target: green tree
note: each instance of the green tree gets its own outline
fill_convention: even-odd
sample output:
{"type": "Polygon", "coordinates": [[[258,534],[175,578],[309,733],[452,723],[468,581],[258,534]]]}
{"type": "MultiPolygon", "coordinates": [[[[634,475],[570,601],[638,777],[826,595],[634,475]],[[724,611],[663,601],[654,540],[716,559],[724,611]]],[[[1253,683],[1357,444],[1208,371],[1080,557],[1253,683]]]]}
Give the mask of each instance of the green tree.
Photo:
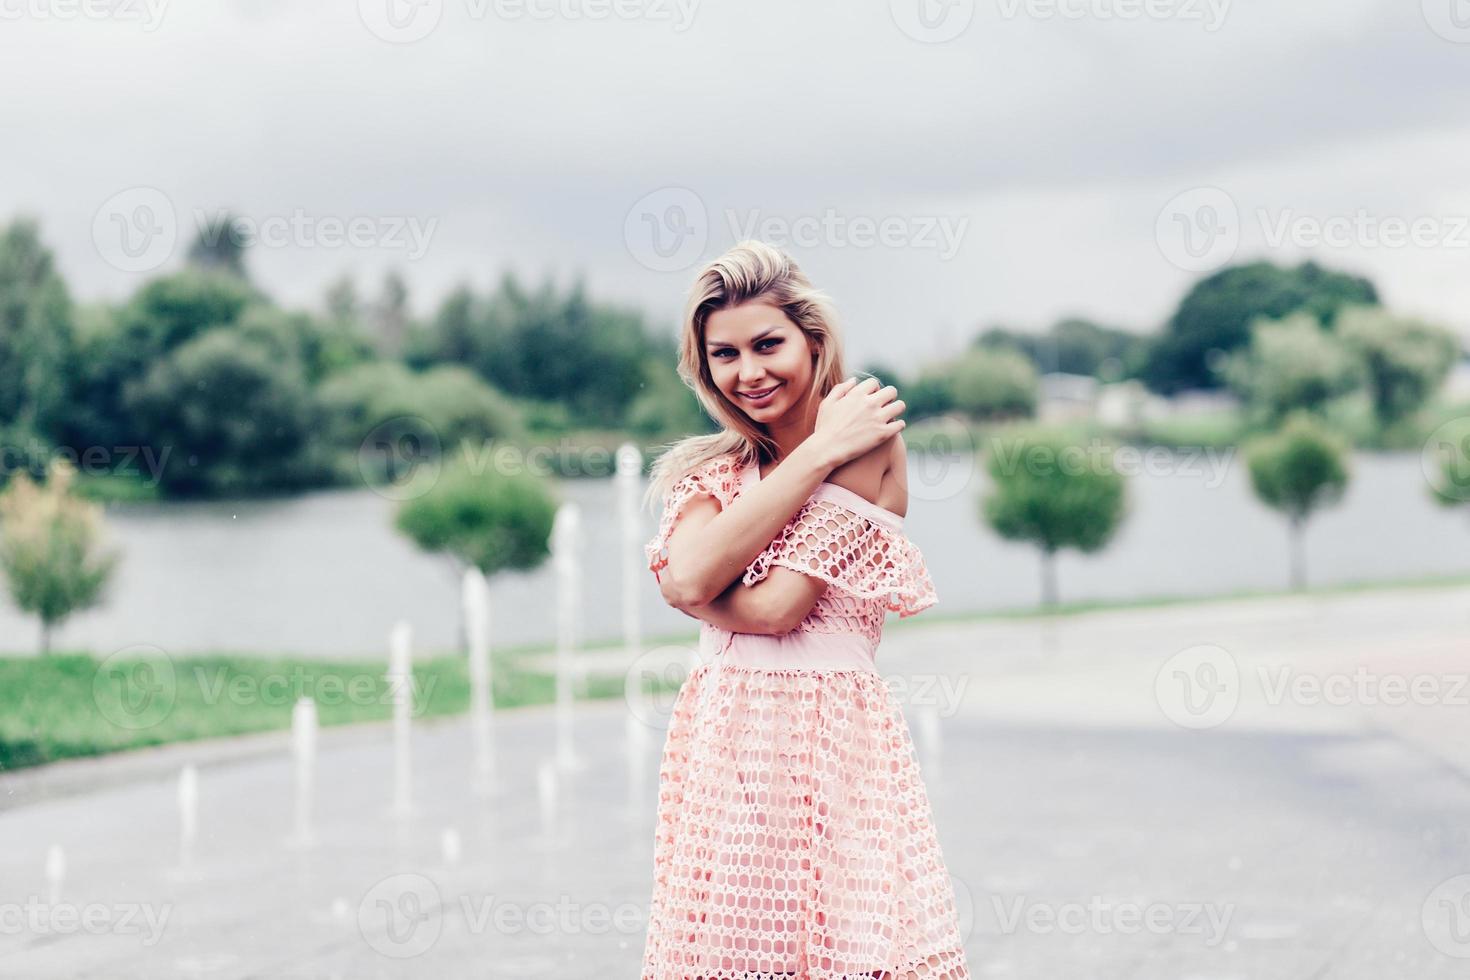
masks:
{"type": "Polygon", "coordinates": [[[1323,268],[1310,261],[1294,268],[1284,268],[1265,261],[1225,268],[1197,282],[1185,296],[1154,345],[1143,374],[1153,390],[1169,395],[1185,388],[1216,388],[1223,383],[1214,368],[1218,359],[1249,343],[1251,323],[1262,318],[1278,320],[1300,310],[1331,327],[1340,308],[1354,304],[1376,304],[1379,296],[1369,280],[1323,268]]]}
{"type": "Polygon", "coordinates": [[[479,474],[458,462],[446,467],[435,484],[424,493],[400,505],[395,526],[425,551],[448,554],[459,569],[471,564],[488,576],[503,570],[530,570],[540,565],[549,554],[549,539],[558,504],[543,480],[526,470],[510,473],[499,472],[492,465],[479,474]]]}
{"type": "Polygon", "coordinates": [[[362,364],[329,377],[318,389],[318,400],[324,414],[323,438],[332,451],[372,483],[393,482],[400,478],[402,467],[437,462],[454,456],[463,445],[469,458],[481,458],[480,448],[494,441],[518,439],[524,428],[516,405],[469,370],[452,364],[417,373],[398,363],[381,361],[362,364]]]}
{"type": "Polygon", "coordinates": [[[42,243],[36,221],[21,218],[0,231],[0,427],[57,437],[67,402],[66,378],[74,354],[75,342],[70,297],[49,250],[42,243]]]}
{"type": "Polygon", "coordinates": [[[1008,348],[1020,351],[1030,360],[1039,372],[1061,372],[1092,376],[1108,381],[1137,376],[1143,369],[1149,350],[1148,339],[1125,330],[1101,325],[1083,318],[1071,317],[1057,321],[1044,333],[1026,333],[998,326],[990,328],[975,339],[974,346],[991,349],[1008,348]]]}
{"type": "Polygon", "coordinates": [[[1397,316],[1382,308],[1358,306],[1342,310],[1336,325],[1337,333],[1362,362],[1375,415],[1381,434],[1413,415],[1425,406],[1447,377],[1459,352],[1458,340],[1447,330],[1413,318],[1397,316]]]}
{"type": "Polygon", "coordinates": [[[946,414],[956,408],[952,387],[945,365],[931,365],[923,367],[915,378],[904,388],[899,389],[906,406],[904,417],[913,420],[946,414]]]}
{"type": "Polygon", "coordinates": [[[343,275],[333,282],[328,288],[325,295],[325,305],[328,318],[339,324],[358,325],[362,318],[362,305],[355,282],[351,276],[343,275]]]}
{"type": "Polygon", "coordinates": [[[1309,313],[1298,312],[1280,320],[1257,320],[1253,326],[1251,345],[1226,357],[1220,370],[1229,385],[1265,424],[1274,425],[1295,409],[1302,409],[1322,414],[1330,401],[1356,389],[1362,380],[1357,359],[1334,334],[1324,330],[1309,313]]]}
{"type": "Polygon", "coordinates": [[[309,383],[314,385],[341,371],[373,361],[377,354],[365,337],[348,324],[321,320],[308,313],[289,311],[263,304],[247,307],[232,327],[241,338],[261,345],[275,356],[299,364],[309,383]]]}
{"type": "Polygon", "coordinates": [[[178,348],[214,328],[234,324],[248,306],[269,301],[245,282],[224,273],[192,269],[148,281],[124,304],[83,335],[78,358],[78,369],[73,373],[65,441],[70,446],[133,446],[150,445],[124,405],[124,387],[142,380],[148,371],[178,348]]]}
{"type": "Polygon", "coordinates": [[[45,485],[37,486],[26,473],[18,473],[0,496],[0,567],[4,570],[12,599],[18,608],[39,617],[41,624],[41,653],[50,653],[53,629],[73,613],[99,603],[118,556],[102,547],[101,507],[72,495],[71,486],[75,471],[67,461],[58,459],[51,463],[45,485]]]}
{"type": "Polygon", "coordinates": [[[328,472],[325,463],[311,451],[319,416],[299,361],[279,358],[267,346],[246,339],[230,328],[216,328],[179,347],[126,389],[124,403],[145,436],[145,443],[160,450],[162,488],[175,495],[217,495],[295,489],[323,482],[328,472]]]}
{"type": "Polygon", "coordinates": [[[444,301],[424,335],[411,345],[408,360],[415,365],[449,361],[467,365],[499,389],[518,399],[565,404],[573,419],[584,426],[617,427],[646,382],[644,364],[658,349],[646,332],[641,314],[591,301],[579,280],[564,294],[549,281],[533,293],[524,289],[513,274],[505,275],[495,293],[483,300],[463,286],[444,301]]]}
{"type": "Polygon", "coordinates": [[[995,438],[985,460],[993,487],[981,504],[984,518],[1003,539],[1033,542],[1042,552],[1042,605],[1052,607],[1057,601],[1055,553],[1069,546],[1087,554],[1098,551],[1110,540],[1124,518],[1127,506],[1125,480],[1113,464],[1113,448],[1101,442],[1082,447],[1059,434],[1042,430],[1022,431],[995,438]]]}
{"type": "Polygon", "coordinates": [[[197,232],[189,247],[186,258],[188,264],[207,271],[224,273],[243,280],[248,278],[245,262],[248,243],[238,227],[239,218],[226,210],[211,216],[197,232]]]}
{"type": "Polygon", "coordinates": [[[971,417],[979,419],[1001,419],[1034,415],[1038,396],[1038,379],[1036,370],[1025,356],[1016,351],[1001,349],[971,349],[947,369],[953,407],[971,417]]]}
{"type": "Polygon", "coordinates": [[[1306,523],[1315,511],[1340,500],[1349,479],[1348,461],[1349,450],[1345,443],[1306,411],[1290,414],[1279,431],[1247,441],[1244,447],[1254,492],[1268,506],[1284,514],[1288,522],[1290,554],[1290,582],[1293,589],[1302,589],[1306,581],[1303,535],[1306,523]]]}
{"type": "Polygon", "coordinates": [[[631,431],[647,439],[656,439],[665,436],[707,433],[713,431],[713,423],[705,413],[693,393],[669,367],[670,360],[650,358],[645,363],[645,384],[628,409],[626,423],[631,431]]]}

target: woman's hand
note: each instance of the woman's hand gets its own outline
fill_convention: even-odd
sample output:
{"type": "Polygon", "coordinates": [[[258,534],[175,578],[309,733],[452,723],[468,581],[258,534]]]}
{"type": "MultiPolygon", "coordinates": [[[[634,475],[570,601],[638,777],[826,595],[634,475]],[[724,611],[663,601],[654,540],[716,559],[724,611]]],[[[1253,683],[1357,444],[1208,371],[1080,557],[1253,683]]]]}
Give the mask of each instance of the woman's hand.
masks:
{"type": "Polygon", "coordinates": [[[907,423],[899,417],[906,405],[898,398],[895,386],[879,387],[879,380],[869,377],[860,382],[854,377],[837,384],[823,399],[819,407],[814,431],[808,441],[816,439],[834,468],[862,455],[903,429],[907,423]]]}

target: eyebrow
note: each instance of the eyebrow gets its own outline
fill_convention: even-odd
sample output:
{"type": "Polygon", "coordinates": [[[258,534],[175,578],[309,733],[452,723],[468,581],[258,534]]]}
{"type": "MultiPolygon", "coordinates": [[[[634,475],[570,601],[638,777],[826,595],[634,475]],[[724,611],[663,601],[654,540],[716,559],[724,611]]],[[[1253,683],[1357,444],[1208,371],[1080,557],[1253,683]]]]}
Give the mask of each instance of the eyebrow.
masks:
{"type": "MultiPolygon", "coordinates": [[[[770,334],[780,330],[781,325],[774,325],[767,328],[754,336],[751,340],[752,343],[758,342],[770,334]]],[[[709,341],[706,348],[717,348],[732,347],[737,345],[724,342],[716,341],[709,341]]]]}

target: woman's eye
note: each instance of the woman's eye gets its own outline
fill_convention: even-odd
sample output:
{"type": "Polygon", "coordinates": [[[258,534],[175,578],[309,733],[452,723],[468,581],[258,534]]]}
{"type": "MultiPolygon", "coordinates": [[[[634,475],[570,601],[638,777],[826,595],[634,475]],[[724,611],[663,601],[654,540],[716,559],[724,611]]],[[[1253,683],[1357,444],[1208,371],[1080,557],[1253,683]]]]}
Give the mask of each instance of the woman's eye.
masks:
{"type": "MultiPolygon", "coordinates": [[[[767,344],[774,346],[779,345],[782,341],[776,338],[771,338],[759,341],[755,347],[759,350],[768,350],[772,348],[768,347],[761,346],[767,344]]],[[[728,353],[735,353],[734,348],[723,348],[716,351],[711,356],[719,358],[728,353]]]]}

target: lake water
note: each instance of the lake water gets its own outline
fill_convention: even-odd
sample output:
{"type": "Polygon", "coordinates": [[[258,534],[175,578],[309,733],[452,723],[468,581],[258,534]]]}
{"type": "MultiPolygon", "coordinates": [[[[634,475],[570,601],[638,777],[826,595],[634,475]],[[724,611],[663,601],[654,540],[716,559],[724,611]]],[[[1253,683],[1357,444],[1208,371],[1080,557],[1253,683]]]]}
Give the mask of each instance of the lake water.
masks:
{"type": "MultiPolygon", "coordinates": [[[[132,644],[152,644],[173,653],[230,651],[328,656],[385,655],[388,630],[399,617],[411,621],[418,650],[445,651],[457,646],[458,580],[449,559],[422,553],[391,528],[395,503],[366,490],[324,492],[275,501],[111,505],[107,524],[123,555],[105,606],[75,616],[57,632],[57,649],[84,649],[103,655],[132,644]]],[[[1213,594],[1235,590],[1285,588],[1289,569],[1285,520],[1254,500],[1242,458],[1230,456],[1217,461],[1179,459],[1129,477],[1130,514],[1109,546],[1093,556],[1064,551],[1057,562],[1062,601],[1213,594]]],[[[1429,498],[1417,454],[1355,454],[1353,480],[1342,503],[1311,521],[1305,534],[1309,581],[1320,584],[1470,572],[1470,510],[1439,508],[1429,498]]],[[[939,601],[934,613],[1023,607],[1039,601],[1039,559],[1033,547],[999,540],[981,521],[979,500],[988,480],[970,463],[931,475],[917,454],[911,464],[911,500],[906,530],[928,559],[939,601]]],[[[581,505],[585,530],[582,635],[589,639],[620,637],[621,532],[602,516],[617,512],[612,482],[573,480],[559,484],[564,497],[581,505]]],[[[549,564],[531,573],[497,575],[491,587],[496,644],[549,643],[554,639],[554,578],[549,564]]],[[[695,627],[694,621],[662,604],[653,575],[638,565],[644,629],[656,633],[695,627]]],[[[0,649],[14,653],[35,649],[37,626],[0,599],[0,649]]],[[[639,545],[653,535],[655,517],[642,512],[639,545]]]]}

